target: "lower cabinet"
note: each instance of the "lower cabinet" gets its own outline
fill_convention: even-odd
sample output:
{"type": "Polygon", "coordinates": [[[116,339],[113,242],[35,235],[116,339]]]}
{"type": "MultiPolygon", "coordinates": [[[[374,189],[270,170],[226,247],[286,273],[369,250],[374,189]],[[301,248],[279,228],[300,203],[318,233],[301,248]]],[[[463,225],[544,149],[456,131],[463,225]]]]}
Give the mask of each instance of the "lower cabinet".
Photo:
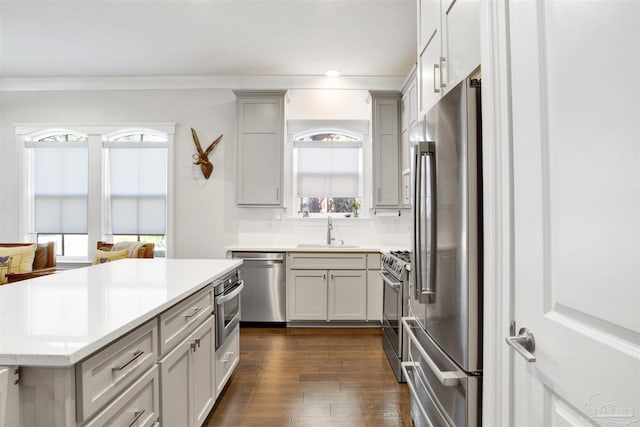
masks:
{"type": "Polygon", "coordinates": [[[321,270],[292,270],[287,281],[287,299],[288,303],[287,312],[287,320],[327,320],[327,271],[321,270]]]}
{"type": "Polygon", "coordinates": [[[288,313],[288,320],[366,320],[367,312],[367,276],[365,270],[291,270],[287,287],[288,313]]]}
{"type": "Polygon", "coordinates": [[[161,381],[161,422],[163,426],[173,426],[198,427],[202,425],[215,401],[216,393],[215,358],[214,317],[211,316],[163,358],[159,361],[161,381]]]}
{"type": "Polygon", "coordinates": [[[239,362],[240,349],[239,344],[239,326],[237,326],[231,334],[226,339],[222,344],[215,352],[216,396],[219,396],[234,370],[239,362]]]}
{"type": "Polygon", "coordinates": [[[338,271],[328,271],[329,290],[328,295],[328,320],[366,320],[367,316],[367,278],[366,271],[348,271],[338,270],[338,271]]]}
{"type": "Polygon", "coordinates": [[[159,386],[158,369],[155,365],[123,393],[116,398],[89,423],[84,427],[110,426],[143,427],[154,427],[158,425],[157,421],[159,413],[159,386]]]}

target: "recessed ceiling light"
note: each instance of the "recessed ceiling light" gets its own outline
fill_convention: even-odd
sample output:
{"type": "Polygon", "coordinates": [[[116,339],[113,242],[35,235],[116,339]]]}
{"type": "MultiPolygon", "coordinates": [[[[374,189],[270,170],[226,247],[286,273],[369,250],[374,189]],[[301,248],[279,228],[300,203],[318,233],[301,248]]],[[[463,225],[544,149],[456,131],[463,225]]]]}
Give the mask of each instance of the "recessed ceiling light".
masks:
{"type": "Polygon", "coordinates": [[[340,71],[333,69],[326,71],[325,75],[329,77],[336,77],[340,76],[340,71]]]}

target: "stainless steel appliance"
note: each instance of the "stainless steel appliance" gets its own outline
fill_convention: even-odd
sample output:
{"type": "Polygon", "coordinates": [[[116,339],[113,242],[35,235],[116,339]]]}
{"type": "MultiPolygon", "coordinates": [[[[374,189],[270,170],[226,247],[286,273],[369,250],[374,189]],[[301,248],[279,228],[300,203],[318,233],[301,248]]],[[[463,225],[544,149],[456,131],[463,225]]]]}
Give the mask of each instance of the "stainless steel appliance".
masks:
{"type": "Polygon", "coordinates": [[[215,331],[215,349],[218,349],[239,323],[241,314],[240,295],[244,287],[243,281],[239,279],[237,270],[232,271],[234,272],[229,273],[222,278],[213,283],[213,287],[215,310],[216,317],[215,322],[216,326],[215,331]]]}
{"type": "Polygon", "coordinates": [[[392,368],[399,382],[404,382],[400,363],[407,358],[406,347],[403,336],[401,318],[408,315],[409,275],[410,255],[409,251],[391,251],[382,255],[382,270],[379,272],[383,280],[383,316],[382,320],[383,338],[383,347],[392,368]]]}
{"type": "Polygon", "coordinates": [[[286,266],[284,253],[248,252],[232,252],[232,259],[242,259],[243,263],[240,268],[240,277],[244,280],[245,286],[242,296],[242,313],[241,324],[252,324],[267,323],[271,325],[280,324],[285,325],[286,319],[286,266]]]}
{"type": "Polygon", "coordinates": [[[466,79],[451,90],[426,114],[412,149],[412,274],[410,302],[411,317],[403,319],[409,338],[409,360],[403,366],[412,394],[412,414],[417,425],[479,426],[481,421],[482,341],[482,189],[480,82],[474,79],[466,79]]]}

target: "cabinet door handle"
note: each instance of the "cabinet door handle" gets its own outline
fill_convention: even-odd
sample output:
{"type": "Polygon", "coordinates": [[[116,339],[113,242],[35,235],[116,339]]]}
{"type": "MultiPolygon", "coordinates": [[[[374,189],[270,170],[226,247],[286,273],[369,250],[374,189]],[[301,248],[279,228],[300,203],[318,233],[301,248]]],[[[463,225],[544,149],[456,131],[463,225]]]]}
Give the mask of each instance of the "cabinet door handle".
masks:
{"type": "Polygon", "coordinates": [[[193,353],[194,352],[196,351],[196,342],[191,342],[190,345],[190,347],[193,353]]]}
{"type": "Polygon", "coordinates": [[[322,277],[324,281],[325,279],[326,281],[326,273],[323,273],[322,277]]]}
{"type": "Polygon", "coordinates": [[[137,350],[133,353],[131,358],[121,365],[114,367],[112,367],[112,371],[118,371],[122,370],[126,367],[132,363],[137,359],[144,354],[144,350],[137,350]]]}
{"type": "Polygon", "coordinates": [[[331,274],[331,279],[333,282],[334,278],[334,274],[331,274]]]}
{"type": "Polygon", "coordinates": [[[128,427],[132,427],[140,418],[145,412],[147,410],[143,409],[142,410],[134,412],[134,417],[132,421],[128,424],[128,427]]]}
{"type": "Polygon", "coordinates": [[[185,319],[186,318],[189,318],[194,316],[202,310],[202,308],[200,307],[193,307],[189,313],[184,314],[185,319]]]}
{"type": "Polygon", "coordinates": [[[199,349],[200,345],[200,338],[197,338],[195,339],[195,343],[199,349]]]}
{"type": "Polygon", "coordinates": [[[280,196],[279,193],[279,187],[276,187],[276,201],[279,201],[280,196]]]}
{"type": "Polygon", "coordinates": [[[440,75],[440,87],[442,88],[446,87],[446,83],[444,82],[443,75],[443,64],[446,60],[446,58],[444,57],[440,57],[439,73],[440,75]]]}
{"type": "Polygon", "coordinates": [[[436,88],[436,70],[440,68],[440,65],[438,64],[434,64],[433,69],[433,89],[434,93],[439,93],[440,91],[440,89],[436,88]]]}

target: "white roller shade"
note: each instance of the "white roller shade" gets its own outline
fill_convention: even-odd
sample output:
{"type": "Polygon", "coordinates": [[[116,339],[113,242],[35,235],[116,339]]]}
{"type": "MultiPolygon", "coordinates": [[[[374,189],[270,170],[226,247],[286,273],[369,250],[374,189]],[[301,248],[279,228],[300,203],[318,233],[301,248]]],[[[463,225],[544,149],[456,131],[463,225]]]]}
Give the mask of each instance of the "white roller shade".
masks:
{"type": "Polygon", "coordinates": [[[297,197],[360,197],[360,177],[361,161],[360,148],[297,148],[297,197]]]}
{"type": "Polygon", "coordinates": [[[115,234],[165,234],[166,228],[167,165],[167,148],[110,148],[109,153],[109,192],[111,232],[115,234]]]}
{"type": "Polygon", "coordinates": [[[88,160],[88,149],[84,147],[40,147],[33,149],[34,155],[34,189],[35,231],[39,233],[87,233],[88,160]]]}

